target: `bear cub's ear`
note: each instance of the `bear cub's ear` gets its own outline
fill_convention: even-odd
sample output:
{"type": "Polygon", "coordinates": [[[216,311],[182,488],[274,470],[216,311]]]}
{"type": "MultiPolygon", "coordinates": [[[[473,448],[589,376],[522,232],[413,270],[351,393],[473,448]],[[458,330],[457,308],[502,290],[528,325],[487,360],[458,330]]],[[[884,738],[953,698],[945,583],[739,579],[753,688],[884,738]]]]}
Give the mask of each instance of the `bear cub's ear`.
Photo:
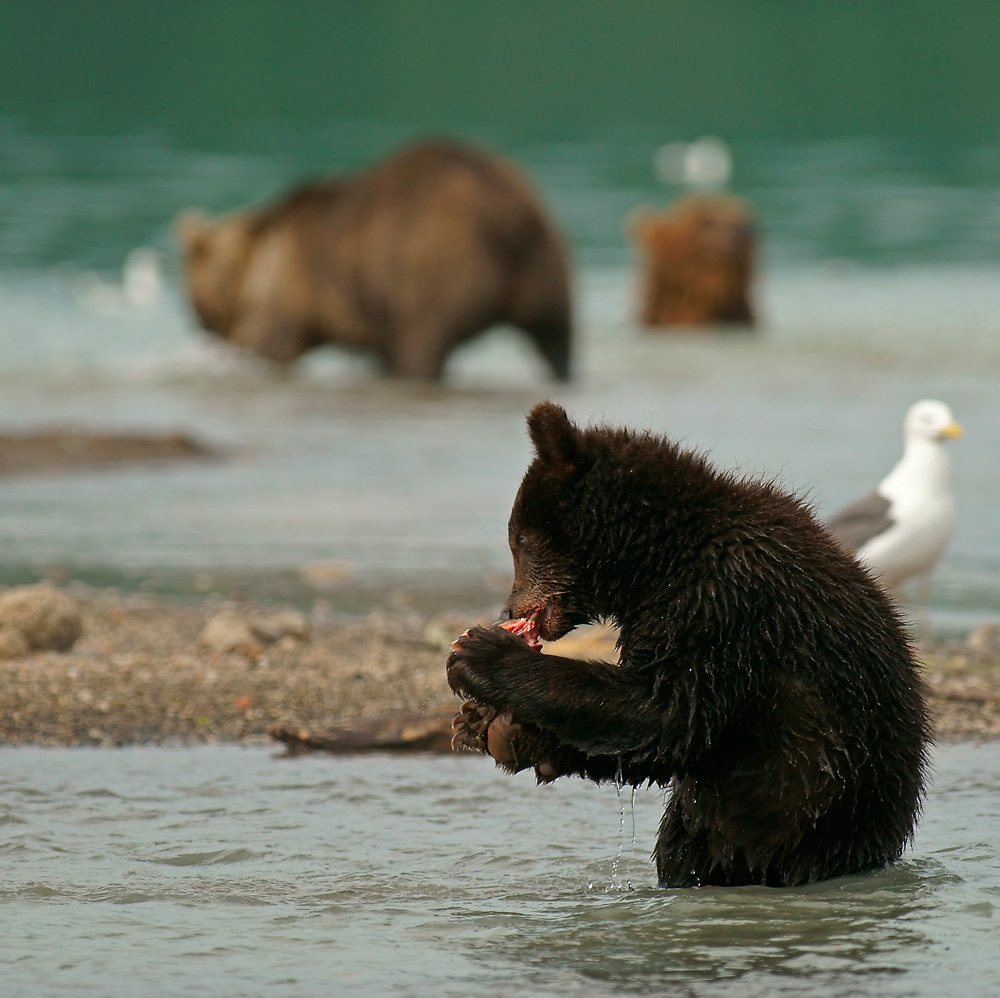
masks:
{"type": "Polygon", "coordinates": [[[535,405],[527,416],[529,435],[534,445],[538,456],[555,470],[569,470],[579,459],[579,436],[577,428],[570,421],[564,409],[556,404],[546,401],[535,405]]]}

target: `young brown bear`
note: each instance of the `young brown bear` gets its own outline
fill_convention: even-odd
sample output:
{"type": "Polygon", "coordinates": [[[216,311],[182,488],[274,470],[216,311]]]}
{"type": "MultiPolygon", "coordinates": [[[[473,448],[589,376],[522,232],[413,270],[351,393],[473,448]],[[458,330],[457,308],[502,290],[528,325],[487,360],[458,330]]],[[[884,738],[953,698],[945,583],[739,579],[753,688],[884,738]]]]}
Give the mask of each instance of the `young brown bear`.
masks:
{"type": "Polygon", "coordinates": [[[229,341],[274,362],[289,364],[313,348],[330,343],[375,354],[389,374],[420,380],[440,379],[448,355],[462,343],[493,325],[508,323],[524,330],[559,380],[569,377],[571,340],[570,297],[567,254],[560,235],[525,176],[510,163],[492,153],[457,142],[430,140],[410,145],[354,177],[315,183],[295,190],[271,206],[211,220],[189,213],[176,226],[184,255],[184,276],[190,298],[203,326],[229,341]]]}
{"type": "Polygon", "coordinates": [[[478,626],[457,641],[447,665],[451,688],[470,700],[455,719],[455,743],[489,752],[511,773],[533,766],[540,783],[573,773],[597,781],[654,782],[671,788],[654,855],[663,886],[722,885],[795,885],[872,868],[898,858],[911,837],[922,796],[928,724],[922,688],[897,611],[883,590],[821,527],[803,503],[773,485],[715,470],[700,456],[652,435],[611,428],[578,429],[550,402],[533,408],[527,421],[536,452],[515,500],[508,530],[516,574],[504,616],[530,619],[532,635],[478,626]],[[618,665],[544,655],[528,642],[535,635],[554,641],[581,623],[609,619],[620,628],[618,665]]]}
{"type": "Polygon", "coordinates": [[[642,254],[642,299],[639,321],[648,326],[704,326],[725,324],[754,325],[754,316],[750,300],[750,288],[753,277],[755,240],[754,224],[750,211],[742,201],[732,196],[714,195],[692,195],[681,200],[663,212],[637,212],[628,227],[642,254]]]}

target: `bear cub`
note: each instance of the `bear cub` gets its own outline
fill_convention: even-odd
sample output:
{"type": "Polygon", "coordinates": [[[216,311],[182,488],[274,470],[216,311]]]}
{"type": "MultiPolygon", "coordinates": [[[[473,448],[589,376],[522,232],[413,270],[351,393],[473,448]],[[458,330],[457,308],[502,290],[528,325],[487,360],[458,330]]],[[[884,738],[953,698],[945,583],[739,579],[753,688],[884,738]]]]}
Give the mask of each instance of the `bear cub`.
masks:
{"type": "Polygon", "coordinates": [[[517,493],[508,527],[516,576],[503,615],[527,624],[473,628],[454,643],[447,665],[450,687],[467,700],[455,720],[455,744],[488,752],[510,773],[533,766],[539,783],[574,774],[596,781],[652,782],[670,788],[654,854],[661,886],[746,885],[791,886],[874,868],[898,858],[911,839],[922,798],[929,729],[923,690],[900,617],[886,593],[826,532],[802,501],[772,484],[713,469],[704,457],[650,434],[607,427],[578,429],[554,403],[539,403],[527,418],[536,454],[517,493]],[[618,664],[574,660],[543,654],[536,639],[557,640],[581,623],[609,620],[620,628],[618,664]]]}

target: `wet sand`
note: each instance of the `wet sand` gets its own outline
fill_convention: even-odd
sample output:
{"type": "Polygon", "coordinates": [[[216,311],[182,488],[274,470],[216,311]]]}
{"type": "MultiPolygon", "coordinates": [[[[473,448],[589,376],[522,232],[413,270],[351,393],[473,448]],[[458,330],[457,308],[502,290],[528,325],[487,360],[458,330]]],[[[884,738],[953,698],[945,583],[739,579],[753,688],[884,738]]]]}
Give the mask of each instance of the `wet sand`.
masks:
{"type": "MultiPolygon", "coordinates": [[[[0,744],[115,745],[150,743],[267,740],[270,726],[323,731],[359,719],[400,712],[440,716],[457,708],[458,702],[446,685],[444,663],[450,640],[475,621],[466,613],[429,618],[412,612],[377,611],[361,621],[337,624],[313,615],[306,639],[287,634],[272,644],[248,642],[229,652],[212,651],[200,638],[206,623],[221,610],[234,607],[212,599],[184,606],[156,599],[91,590],[77,596],[83,617],[83,634],[70,652],[40,652],[0,662],[0,744]]],[[[1000,654],[972,651],[959,645],[932,649],[922,656],[938,740],[1000,739],[1000,654]]],[[[590,657],[610,657],[613,638],[606,632],[592,630],[571,635],[546,649],[590,657]]],[[[234,608],[247,617],[264,616],[280,608],[239,605],[234,608]]]]}

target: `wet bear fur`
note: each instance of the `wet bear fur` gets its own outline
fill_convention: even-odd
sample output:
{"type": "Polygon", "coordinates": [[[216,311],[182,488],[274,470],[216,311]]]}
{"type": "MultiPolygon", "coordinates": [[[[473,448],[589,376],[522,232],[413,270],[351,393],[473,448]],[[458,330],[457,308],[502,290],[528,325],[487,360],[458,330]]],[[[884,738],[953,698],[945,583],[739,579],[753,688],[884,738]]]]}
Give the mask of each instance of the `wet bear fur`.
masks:
{"type": "Polygon", "coordinates": [[[427,140],[407,147],[356,176],[301,186],[272,205],[210,220],[191,212],[177,223],[188,296],[203,326],[220,337],[270,360],[287,365],[311,349],[330,343],[376,355],[388,374],[420,380],[440,379],[448,355],[459,345],[489,327],[505,323],[522,328],[559,380],[569,377],[571,340],[570,292],[566,248],[532,186],[516,167],[493,153],[453,141],[427,140]]]}
{"type": "Polygon", "coordinates": [[[749,209],[742,200],[728,195],[691,195],[680,200],[664,211],[638,211],[630,218],[629,232],[639,249],[641,281],[640,322],[649,327],[685,326],[692,327],[723,325],[750,327],[755,323],[751,292],[755,262],[756,225],[749,209]]]}
{"type": "Polygon", "coordinates": [[[922,687],[898,613],[884,591],[823,529],[803,502],[772,484],[714,470],[705,458],[652,435],[611,428],[576,429],[559,406],[541,402],[527,418],[536,453],[514,501],[508,532],[516,573],[504,615],[534,618],[541,638],[555,640],[584,622],[608,620],[620,628],[618,664],[546,656],[498,626],[474,628],[457,642],[447,664],[451,688],[470,700],[456,719],[456,743],[493,752],[508,771],[533,767],[540,783],[573,774],[600,781],[649,782],[671,787],[654,854],[661,885],[796,885],[871,869],[898,858],[912,836],[922,794],[929,726],[922,687]]]}

